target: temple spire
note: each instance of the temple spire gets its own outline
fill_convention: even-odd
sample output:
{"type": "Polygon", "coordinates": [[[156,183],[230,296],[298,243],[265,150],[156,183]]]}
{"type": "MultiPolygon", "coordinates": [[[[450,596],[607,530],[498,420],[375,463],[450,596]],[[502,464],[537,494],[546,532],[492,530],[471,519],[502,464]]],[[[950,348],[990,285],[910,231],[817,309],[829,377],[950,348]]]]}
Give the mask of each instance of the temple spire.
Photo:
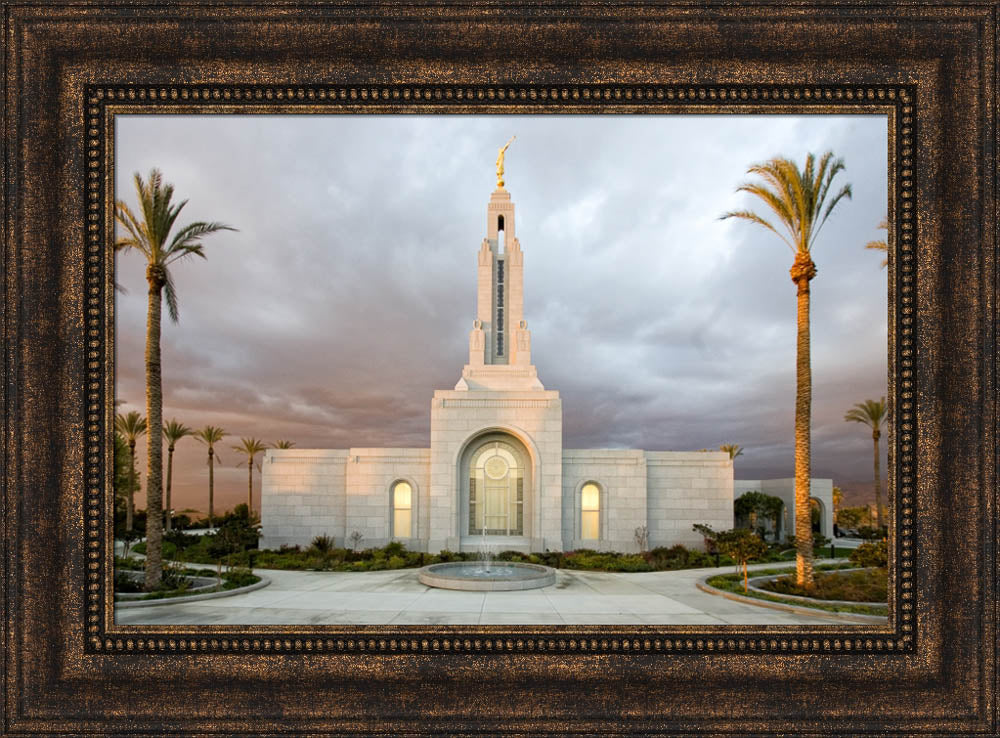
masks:
{"type": "Polygon", "coordinates": [[[487,208],[487,228],[477,256],[477,304],[476,317],[469,335],[469,360],[455,389],[543,389],[531,360],[531,338],[523,312],[523,256],[515,231],[515,209],[509,192],[502,188],[503,156],[509,142],[501,151],[497,161],[498,187],[491,195],[487,208]]]}

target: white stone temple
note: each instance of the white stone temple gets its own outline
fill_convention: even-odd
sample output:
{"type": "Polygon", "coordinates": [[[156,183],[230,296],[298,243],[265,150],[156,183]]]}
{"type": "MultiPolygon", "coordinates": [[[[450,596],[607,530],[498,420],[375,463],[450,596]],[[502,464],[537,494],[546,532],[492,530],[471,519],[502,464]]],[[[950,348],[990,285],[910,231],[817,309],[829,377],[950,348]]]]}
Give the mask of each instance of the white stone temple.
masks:
{"type": "MultiPolygon", "coordinates": [[[[469,340],[469,357],[453,390],[435,390],[431,404],[430,448],[268,449],[262,465],[262,548],[309,544],[317,535],[330,535],[338,546],[351,546],[354,533],[366,548],[397,540],[413,551],[476,550],[485,542],[501,550],[539,551],[585,548],[626,552],[638,550],[636,528],[647,527],[649,546],[701,546],[704,538],[691,527],[698,522],[720,530],[733,528],[734,468],[728,453],[563,448],[562,403],[557,390],[545,389],[531,360],[531,335],[523,310],[523,254],[516,234],[515,205],[502,184],[502,156],[498,163],[499,182],[488,203],[486,235],[477,253],[477,308],[469,340]]],[[[762,482],[736,483],[744,489],[761,489],[762,482]]],[[[825,519],[826,536],[833,527],[825,519]]]]}

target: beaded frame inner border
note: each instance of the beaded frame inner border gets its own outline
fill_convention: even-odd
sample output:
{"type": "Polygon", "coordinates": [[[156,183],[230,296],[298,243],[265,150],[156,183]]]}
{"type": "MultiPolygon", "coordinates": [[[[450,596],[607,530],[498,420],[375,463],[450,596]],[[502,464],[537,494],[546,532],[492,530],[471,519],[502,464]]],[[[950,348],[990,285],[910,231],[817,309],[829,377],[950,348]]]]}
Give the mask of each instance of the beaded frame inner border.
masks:
{"type": "Polygon", "coordinates": [[[108,85],[87,86],[82,106],[86,133],[85,314],[86,345],[85,492],[86,607],[85,650],[90,653],[232,653],[499,654],[503,653],[570,654],[770,653],[887,654],[916,653],[915,541],[916,437],[914,362],[917,329],[914,297],[916,293],[915,88],[911,85],[862,86],[510,85],[353,85],[273,86],[243,85],[108,85]],[[889,622],[887,626],[597,626],[251,626],[116,626],[113,621],[113,496],[110,434],[114,420],[113,203],[114,116],[118,114],[245,113],[263,114],[302,113],[344,114],[428,112],[477,114],[526,112],[578,113],[779,112],[888,115],[890,210],[895,246],[889,257],[889,400],[893,413],[889,443],[889,505],[893,544],[890,548],[889,622]]]}

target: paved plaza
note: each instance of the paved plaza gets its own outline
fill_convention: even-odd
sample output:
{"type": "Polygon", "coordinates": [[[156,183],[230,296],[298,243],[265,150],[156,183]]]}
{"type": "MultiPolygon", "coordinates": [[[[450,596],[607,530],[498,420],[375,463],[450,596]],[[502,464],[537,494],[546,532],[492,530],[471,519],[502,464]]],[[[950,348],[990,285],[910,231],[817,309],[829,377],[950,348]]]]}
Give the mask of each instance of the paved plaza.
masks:
{"type": "MultiPolygon", "coordinates": [[[[815,616],[786,612],[730,600],[698,590],[695,584],[702,576],[735,571],[732,566],[722,568],[628,574],[557,570],[556,584],[536,590],[513,592],[465,592],[430,588],[419,582],[416,569],[358,573],[257,570],[272,583],[259,590],[229,597],[178,604],[117,609],[115,621],[121,624],[366,624],[401,625],[471,624],[488,625],[519,624],[531,625],[650,624],[782,624],[813,625],[845,623],[824,613],[815,616]]],[[[764,564],[749,569],[774,568],[774,564],[764,564]]]]}

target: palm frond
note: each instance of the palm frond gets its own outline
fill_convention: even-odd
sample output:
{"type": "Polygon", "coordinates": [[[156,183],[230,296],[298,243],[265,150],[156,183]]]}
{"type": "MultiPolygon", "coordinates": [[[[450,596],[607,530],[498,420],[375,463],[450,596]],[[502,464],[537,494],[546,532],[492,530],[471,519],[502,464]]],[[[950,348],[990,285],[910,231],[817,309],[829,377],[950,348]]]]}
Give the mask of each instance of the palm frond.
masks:
{"type": "Polygon", "coordinates": [[[751,211],[742,210],[744,211],[731,211],[720,216],[720,219],[725,219],[733,217],[745,219],[763,226],[772,232],[780,238],[795,252],[794,248],[789,242],[786,237],[776,230],[773,225],[766,220],[751,211]]]}
{"type": "Polygon", "coordinates": [[[165,278],[164,287],[164,295],[168,310],[169,316],[173,323],[177,323],[179,319],[179,312],[175,286],[172,275],[169,270],[164,269],[163,272],[165,278]]]}
{"type": "Polygon", "coordinates": [[[856,422],[864,424],[876,430],[883,424],[887,416],[887,407],[884,396],[879,400],[865,400],[864,402],[856,404],[845,413],[844,420],[848,422],[856,422]]]}

